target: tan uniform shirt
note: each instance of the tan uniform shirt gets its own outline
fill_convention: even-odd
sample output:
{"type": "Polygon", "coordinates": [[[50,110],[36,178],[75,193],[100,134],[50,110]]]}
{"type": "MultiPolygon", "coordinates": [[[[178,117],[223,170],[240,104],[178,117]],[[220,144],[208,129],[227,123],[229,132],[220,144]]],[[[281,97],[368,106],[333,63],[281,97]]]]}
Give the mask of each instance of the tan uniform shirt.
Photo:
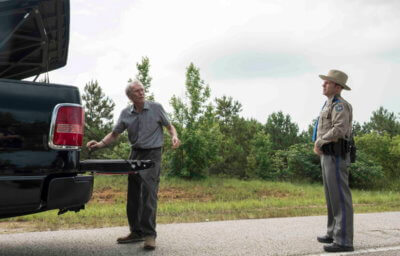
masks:
{"type": "Polygon", "coordinates": [[[351,134],[353,113],[352,115],[352,106],[340,96],[336,96],[328,99],[323,109],[322,109],[319,117],[317,133],[316,145],[320,148],[326,143],[335,142],[339,139],[349,138],[351,134]]]}

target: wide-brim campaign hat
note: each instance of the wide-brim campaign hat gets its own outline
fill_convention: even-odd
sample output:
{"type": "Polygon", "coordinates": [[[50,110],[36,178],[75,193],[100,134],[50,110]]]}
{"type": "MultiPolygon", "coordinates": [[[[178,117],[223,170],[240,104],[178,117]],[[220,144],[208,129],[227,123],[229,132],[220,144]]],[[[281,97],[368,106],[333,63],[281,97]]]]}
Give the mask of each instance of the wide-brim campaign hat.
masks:
{"type": "Polygon", "coordinates": [[[346,84],[348,77],[344,72],[337,70],[330,70],[327,75],[319,75],[319,76],[321,79],[331,81],[336,83],[340,85],[346,90],[351,90],[351,88],[347,85],[346,84]]]}

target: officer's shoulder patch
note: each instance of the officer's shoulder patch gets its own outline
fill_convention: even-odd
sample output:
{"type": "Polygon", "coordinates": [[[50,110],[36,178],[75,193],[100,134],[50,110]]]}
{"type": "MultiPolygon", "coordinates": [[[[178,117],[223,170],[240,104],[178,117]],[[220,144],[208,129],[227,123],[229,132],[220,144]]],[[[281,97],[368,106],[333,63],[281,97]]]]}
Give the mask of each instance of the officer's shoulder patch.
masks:
{"type": "Polygon", "coordinates": [[[337,112],[341,112],[344,108],[343,104],[337,104],[335,107],[335,111],[337,112]]]}

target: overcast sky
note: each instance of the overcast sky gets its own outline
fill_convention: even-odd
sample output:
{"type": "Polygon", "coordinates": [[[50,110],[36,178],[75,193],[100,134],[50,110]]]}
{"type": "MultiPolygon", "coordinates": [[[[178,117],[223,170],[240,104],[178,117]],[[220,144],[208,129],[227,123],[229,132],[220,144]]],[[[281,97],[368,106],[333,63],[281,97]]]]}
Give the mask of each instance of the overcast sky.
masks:
{"type": "Polygon", "coordinates": [[[91,80],[97,80],[107,96],[111,97],[117,105],[114,114],[117,118],[120,111],[128,102],[124,90],[128,79],[137,75],[136,63],[141,61],[142,56],[150,57],[150,74],[153,79],[151,88],[156,100],[163,104],[167,111],[172,111],[169,101],[174,94],[183,98],[186,67],[192,62],[199,68],[202,79],[211,87],[212,98],[228,95],[243,104],[242,116],[255,118],[264,124],[270,113],[281,111],[288,115],[304,130],[318,114],[325,98],[322,94],[322,81],[317,75],[326,74],[331,69],[340,69],[349,75],[348,85],[353,89],[342,94],[353,106],[355,120],[361,122],[368,121],[373,111],[382,106],[392,112],[400,113],[400,88],[399,84],[400,64],[400,1],[394,0],[323,0],[280,0],[106,0],[71,0],[71,20],[69,53],[67,66],[50,74],[51,82],[78,86],[83,94],[83,86],[91,80]]]}

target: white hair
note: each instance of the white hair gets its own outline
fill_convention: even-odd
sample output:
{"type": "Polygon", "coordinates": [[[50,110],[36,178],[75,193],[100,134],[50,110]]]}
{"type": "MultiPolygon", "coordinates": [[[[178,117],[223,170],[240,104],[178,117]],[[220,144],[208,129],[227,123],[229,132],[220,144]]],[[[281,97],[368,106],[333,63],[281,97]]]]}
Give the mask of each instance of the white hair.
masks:
{"type": "Polygon", "coordinates": [[[125,92],[129,99],[129,97],[130,93],[133,86],[135,85],[139,85],[143,87],[144,87],[142,83],[138,80],[136,79],[131,82],[127,84],[129,85],[126,86],[125,92]]]}

